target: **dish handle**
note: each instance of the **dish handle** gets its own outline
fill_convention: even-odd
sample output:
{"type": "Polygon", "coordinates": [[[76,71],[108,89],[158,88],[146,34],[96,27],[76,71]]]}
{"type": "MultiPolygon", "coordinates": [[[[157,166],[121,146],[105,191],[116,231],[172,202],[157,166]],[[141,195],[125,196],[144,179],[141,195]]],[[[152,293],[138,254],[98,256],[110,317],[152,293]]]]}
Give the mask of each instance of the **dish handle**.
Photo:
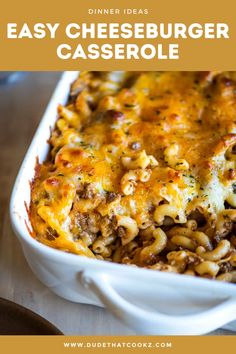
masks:
{"type": "Polygon", "coordinates": [[[236,319],[236,298],[231,297],[223,301],[219,304],[213,307],[196,314],[178,316],[174,316],[162,313],[155,310],[153,311],[143,309],[133,304],[125,299],[112,287],[106,274],[99,272],[94,272],[84,271],[81,275],[82,284],[93,292],[101,302],[112,314],[139,334],[157,335],[198,335],[210,332],[236,319]]]}

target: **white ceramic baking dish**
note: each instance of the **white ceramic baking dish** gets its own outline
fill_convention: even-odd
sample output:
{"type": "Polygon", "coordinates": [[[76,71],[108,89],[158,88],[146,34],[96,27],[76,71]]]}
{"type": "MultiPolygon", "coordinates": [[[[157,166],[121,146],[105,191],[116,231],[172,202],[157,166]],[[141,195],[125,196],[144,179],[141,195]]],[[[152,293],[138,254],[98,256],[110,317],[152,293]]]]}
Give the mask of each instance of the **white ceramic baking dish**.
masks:
{"type": "Polygon", "coordinates": [[[47,143],[50,133],[50,128],[54,126],[57,116],[57,104],[67,102],[70,85],[79,72],[65,72],[60,81],[49,104],[23,162],[13,189],[10,206],[10,211],[13,228],[22,246],[26,258],[35,275],[52,291],[65,299],[76,302],[104,306],[123,322],[134,329],[139,334],[160,334],[164,335],[177,334],[203,334],[228,324],[228,328],[236,331],[236,285],[187,276],[171,274],[111,263],[87,258],[63,252],[46,246],[38,242],[30,236],[29,231],[30,224],[28,218],[26,207],[30,200],[30,187],[29,182],[33,177],[36,160],[37,156],[40,162],[46,158],[49,148],[47,143]]]}

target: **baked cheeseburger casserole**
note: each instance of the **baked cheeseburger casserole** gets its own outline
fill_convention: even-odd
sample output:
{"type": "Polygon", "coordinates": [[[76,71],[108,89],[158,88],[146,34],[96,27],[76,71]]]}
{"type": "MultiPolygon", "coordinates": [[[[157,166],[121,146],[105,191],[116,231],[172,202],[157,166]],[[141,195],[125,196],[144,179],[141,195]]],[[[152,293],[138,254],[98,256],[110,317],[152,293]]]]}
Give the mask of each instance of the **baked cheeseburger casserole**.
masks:
{"type": "Polygon", "coordinates": [[[33,237],[51,247],[80,255],[159,270],[200,276],[232,282],[236,282],[236,230],[234,225],[236,215],[236,73],[230,72],[82,72],[72,86],[67,106],[58,106],[58,119],[50,139],[51,150],[47,161],[36,166],[35,176],[31,186],[32,196],[29,212],[33,230],[33,237]]]}

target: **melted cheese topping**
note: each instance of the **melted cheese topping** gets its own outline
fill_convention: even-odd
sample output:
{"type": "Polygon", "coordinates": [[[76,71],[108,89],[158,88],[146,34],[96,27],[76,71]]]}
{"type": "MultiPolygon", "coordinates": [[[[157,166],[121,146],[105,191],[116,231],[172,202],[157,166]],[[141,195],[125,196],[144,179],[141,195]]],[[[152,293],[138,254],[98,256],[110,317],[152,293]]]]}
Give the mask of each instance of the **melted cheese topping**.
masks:
{"type": "MultiPolygon", "coordinates": [[[[142,250],[154,243],[157,226],[167,235],[174,226],[188,227],[188,220],[194,220],[198,231],[204,233],[212,242],[212,248],[217,247],[222,237],[231,238],[236,204],[234,185],[236,178],[235,162],[236,126],[236,89],[234,73],[204,72],[115,72],[106,73],[83,72],[72,86],[68,105],[58,107],[59,117],[50,140],[52,148],[49,160],[37,166],[35,178],[32,185],[32,196],[30,215],[35,237],[47,245],[78,254],[152,267],[158,264],[158,269],[163,269],[162,265],[174,266],[167,258],[169,252],[177,252],[186,248],[179,242],[174,243],[170,237],[161,252],[151,251],[148,258],[141,259],[142,250]]],[[[196,252],[200,263],[204,260],[197,249],[201,244],[195,241],[185,249],[196,252]]]]}

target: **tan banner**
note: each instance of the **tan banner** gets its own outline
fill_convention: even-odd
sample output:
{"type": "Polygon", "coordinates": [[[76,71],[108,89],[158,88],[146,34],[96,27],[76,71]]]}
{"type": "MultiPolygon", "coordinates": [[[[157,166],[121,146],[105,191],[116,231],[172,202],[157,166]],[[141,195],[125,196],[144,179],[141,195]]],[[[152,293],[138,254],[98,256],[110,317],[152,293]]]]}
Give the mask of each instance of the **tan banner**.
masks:
{"type": "Polygon", "coordinates": [[[234,0],[217,1],[213,0],[199,0],[194,2],[187,0],[168,0],[164,1],[144,0],[121,0],[117,1],[111,0],[98,1],[94,0],[71,0],[67,2],[42,0],[36,3],[30,0],[6,1],[1,3],[0,40],[0,70],[112,70],[116,69],[127,70],[236,70],[235,50],[236,38],[236,23],[235,19],[236,7],[234,0]]]}
{"type": "Polygon", "coordinates": [[[8,354],[22,353],[27,354],[31,354],[54,353],[58,354],[73,353],[98,353],[117,354],[140,353],[185,354],[190,354],[208,353],[221,354],[227,351],[233,351],[236,344],[236,336],[231,337],[229,336],[187,337],[170,337],[162,336],[158,337],[154,336],[144,336],[115,337],[111,336],[103,337],[79,337],[59,336],[55,337],[45,336],[1,336],[0,343],[1,353],[8,354]]]}

